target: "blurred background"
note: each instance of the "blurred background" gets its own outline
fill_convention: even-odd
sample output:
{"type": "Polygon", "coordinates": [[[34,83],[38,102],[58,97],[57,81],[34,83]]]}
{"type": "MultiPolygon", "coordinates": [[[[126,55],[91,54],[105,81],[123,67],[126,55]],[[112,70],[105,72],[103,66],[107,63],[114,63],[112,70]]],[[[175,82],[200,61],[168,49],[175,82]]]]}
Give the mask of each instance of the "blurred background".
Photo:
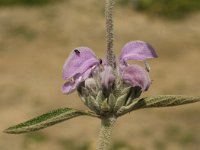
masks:
{"type": "MultiPolygon", "coordinates": [[[[98,57],[104,57],[105,49],[104,6],[104,1],[96,0],[55,0],[0,0],[0,120],[0,130],[2,131],[8,127],[54,109],[62,107],[70,107],[80,109],[87,109],[75,93],[68,95],[63,95],[60,90],[63,83],[62,76],[62,66],[69,53],[75,48],[79,46],[87,46],[93,49],[98,57]]],[[[200,0],[118,0],[115,9],[115,51],[119,56],[121,47],[127,42],[133,40],[142,40],[150,43],[157,51],[159,58],[149,61],[152,69],[150,74],[153,83],[149,91],[141,96],[164,94],[200,95],[200,72],[199,68],[200,60],[200,0]]],[[[200,150],[200,103],[197,103],[183,106],[170,108],[138,110],[119,119],[114,129],[111,150],[200,150]]],[[[94,150],[96,139],[98,135],[100,125],[100,121],[96,119],[88,117],[79,117],[40,131],[28,134],[16,135],[8,135],[0,132],[0,150],[94,150]]]]}

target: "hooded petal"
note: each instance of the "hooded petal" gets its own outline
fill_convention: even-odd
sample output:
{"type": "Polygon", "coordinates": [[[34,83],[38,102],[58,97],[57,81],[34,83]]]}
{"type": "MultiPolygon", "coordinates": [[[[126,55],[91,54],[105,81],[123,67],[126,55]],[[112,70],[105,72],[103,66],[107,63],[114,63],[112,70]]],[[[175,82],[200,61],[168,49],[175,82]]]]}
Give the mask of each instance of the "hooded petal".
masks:
{"type": "Polygon", "coordinates": [[[130,65],[126,66],[121,66],[120,70],[122,77],[123,81],[128,84],[129,84],[133,87],[139,86],[144,91],[148,90],[149,87],[151,83],[151,81],[149,77],[148,72],[143,68],[137,65],[130,65]]]}
{"type": "Polygon", "coordinates": [[[147,43],[142,41],[130,41],[132,42],[128,42],[122,49],[121,56],[120,54],[119,60],[121,64],[127,63],[126,62],[126,61],[131,60],[145,60],[151,58],[156,58],[157,56],[157,55],[153,47],[147,43]]]}
{"type": "Polygon", "coordinates": [[[63,79],[68,81],[64,84],[62,88],[62,92],[68,94],[76,90],[80,83],[87,79],[90,75],[93,69],[99,64],[99,60],[96,57],[92,50],[86,47],[78,47],[80,48],[76,48],[73,52],[72,51],[69,57],[66,61],[63,67],[63,79]]]}
{"type": "Polygon", "coordinates": [[[90,48],[84,47],[80,47],[78,48],[77,48],[73,51],[71,53],[67,60],[66,60],[64,65],[63,68],[63,79],[67,80],[74,77],[75,76],[79,74],[80,74],[80,76],[86,72],[89,69],[99,64],[99,60],[98,60],[93,52],[90,48]]]}

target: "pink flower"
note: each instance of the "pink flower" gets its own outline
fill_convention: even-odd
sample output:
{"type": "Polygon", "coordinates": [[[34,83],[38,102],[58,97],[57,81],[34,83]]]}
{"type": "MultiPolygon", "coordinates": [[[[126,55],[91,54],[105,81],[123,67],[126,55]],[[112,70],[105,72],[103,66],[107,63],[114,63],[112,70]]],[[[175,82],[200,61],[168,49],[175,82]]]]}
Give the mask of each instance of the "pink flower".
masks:
{"type": "Polygon", "coordinates": [[[77,89],[80,84],[86,81],[86,79],[93,78],[96,80],[100,80],[100,85],[101,83],[102,88],[110,90],[114,84],[117,77],[122,78],[123,82],[133,87],[140,87],[142,91],[146,91],[150,86],[151,82],[148,72],[142,67],[138,65],[130,65],[126,62],[129,60],[147,61],[145,60],[158,57],[155,51],[148,43],[141,41],[131,41],[124,46],[120,55],[119,60],[119,65],[116,65],[116,68],[112,68],[111,66],[108,66],[106,62],[102,62],[102,59],[97,59],[93,51],[86,47],[80,47],[71,52],[63,67],[63,79],[67,81],[62,88],[62,92],[67,94],[72,92],[77,89]]]}

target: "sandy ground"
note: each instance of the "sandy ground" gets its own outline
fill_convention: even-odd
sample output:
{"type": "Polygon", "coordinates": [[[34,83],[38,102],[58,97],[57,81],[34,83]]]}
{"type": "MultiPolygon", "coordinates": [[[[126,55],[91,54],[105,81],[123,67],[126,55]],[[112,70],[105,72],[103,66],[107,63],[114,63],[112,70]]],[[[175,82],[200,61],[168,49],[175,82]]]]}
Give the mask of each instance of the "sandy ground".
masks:
{"type": "MultiPolygon", "coordinates": [[[[0,117],[1,121],[0,126],[1,131],[10,126],[26,120],[50,110],[62,107],[70,107],[80,109],[87,109],[79,99],[76,93],[68,95],[63,95],[60,90],[63,81],[61,77],[62,66],[70,51],[76,47],[81,46],[87,46],[93,49],[98,57],[104,57],[105,47],[104,19],[103,10],[104,3],[102,1],[86,0],[82,3],[78,0],[70,0],[70,1],[42,7],[25,7],[0,8],[0,117]]],[[[116,7],[115,12],[115,51],[118,55],[122,46],[127,42],[131,40],[143,40],[152,44],[156,49],[160,59],[150,60],[149,62],[152,68],[151,77],[154,81],[149,91],[143,94],[143,96],[149,95],[168,94],[195,95],[199,95],[200,91],[200,71],[199,67],[200,61],[200,14],[196,14],[189,16],[184,20],[175,22],[162,20],[155,18],[150,18],[142,14],[139,14],[126,7],[116,7]]],[[[139,110],[119,119],[114,129],[113,136],[113,142],[123,142],[133,147],[124,146],[123,150],[199,150],[200,144],[200,103],[171,108],[139,110]]],[[[17,135],[8,135],[0,132],[0,150],[59,150],[73,149],[65,146],[66,141],[73,142],[78,145],[88,142],[91,150],[95,149],[95,141],[97,137],[100,124],[100,121],[93,118],[83,117],[73,119],[69,121],[33,134],[17,135]]]]}

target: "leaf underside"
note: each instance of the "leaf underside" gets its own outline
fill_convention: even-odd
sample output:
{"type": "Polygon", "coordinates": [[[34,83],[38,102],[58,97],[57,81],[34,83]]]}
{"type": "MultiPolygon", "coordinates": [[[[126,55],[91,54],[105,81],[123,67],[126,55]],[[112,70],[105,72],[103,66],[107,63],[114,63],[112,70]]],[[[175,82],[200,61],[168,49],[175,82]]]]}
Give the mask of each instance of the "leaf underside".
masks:
{"type": "Polygon", "coordinates": [[[161,96],[148,97],[139,99],[132,109],[132,110],[144,108],[148,108],[161,107],[166,107],[182,105],[196,102],[200,101],[200,96],[190,96],[174,95],[159,95],[161,96]]]}
{"type": "Polygon", "coordinates": [[[27,121],[11,127],[3,131],[6,133],[15,134],[25,133],[39,130],[56,124],[72,118],[84,115],[90,116],[97,117],[94,113],[86,111],[82,111],[70,108],[59,108],[61,109],[54,110],[42,115],[27,121]]]}

